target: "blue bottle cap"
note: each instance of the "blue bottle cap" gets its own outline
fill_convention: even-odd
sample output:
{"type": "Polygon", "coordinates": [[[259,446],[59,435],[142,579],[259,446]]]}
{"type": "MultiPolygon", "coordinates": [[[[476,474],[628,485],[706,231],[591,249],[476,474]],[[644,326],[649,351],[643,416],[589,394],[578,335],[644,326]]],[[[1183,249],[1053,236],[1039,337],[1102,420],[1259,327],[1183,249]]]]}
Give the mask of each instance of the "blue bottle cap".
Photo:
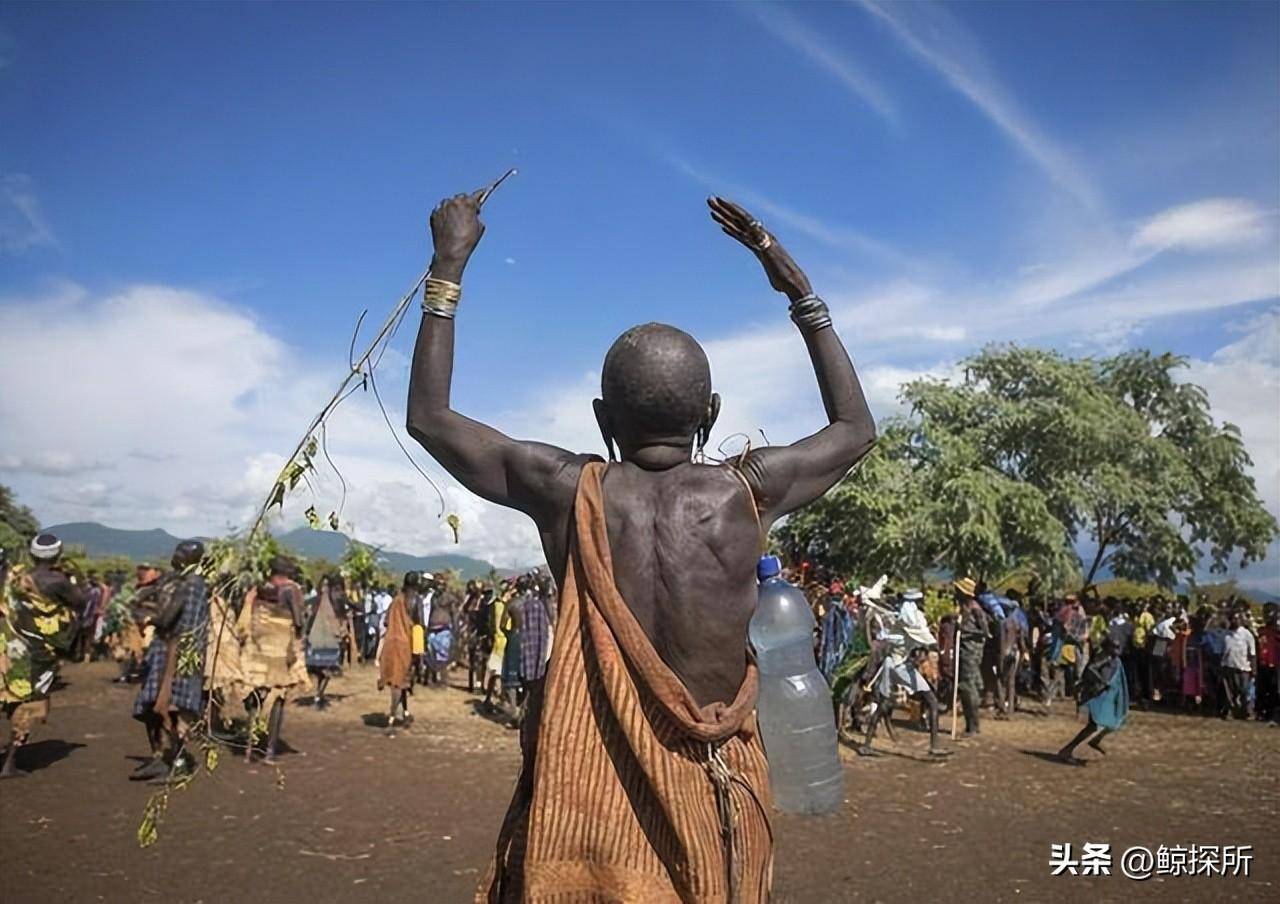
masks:
{"type": "Polygon", "coordinates": [[[757,567],[757,575],[758,581],[763,581],[779,575],[782,569],[780,558],[773,555],[764,555],[759,560],[757,567]]]}

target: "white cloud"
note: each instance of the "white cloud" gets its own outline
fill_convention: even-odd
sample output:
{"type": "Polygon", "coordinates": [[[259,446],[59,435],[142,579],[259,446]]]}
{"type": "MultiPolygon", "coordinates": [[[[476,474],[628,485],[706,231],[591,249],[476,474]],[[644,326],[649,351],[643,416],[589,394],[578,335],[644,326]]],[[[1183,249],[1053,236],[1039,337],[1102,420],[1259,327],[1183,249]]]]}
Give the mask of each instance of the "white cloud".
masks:
{"type": "Polygon", "coordinates": [[[1136,248],[1157,250],[1178,249],[1195,251],[1232,246],[1254,244],[1266,238],[1269,232],[1264,214],[1257,206],[1247,200],[1235,198],[1210,198],[1167,209],[1148,220],[1135,232],[1132,242],[1136,248]]]}
{"type": "Polygon", "coordinates": [[[1207,360],[1191,360],[1187,380],[1207,389],[1215,417],[1220,422],[1230,422],[1240,428],[1254,463],[1254,472],[1260,493],[1272,513],[1280,513],[1280,306],[1255,318],[1247,324],[1241,338],[1219,349],[1207,360]]]}
{"type": "Polygon", "coordinates": [[[34,248],[56,246],[56,238],[44,212],[31,177],[22,173],[9,173],[0,177],[0,250],[17,255],[34,248]]]}
{"type": "MultiPolygon", "coordinates": [[[[1192,359],[1185,379],[1206,388],[1217,421],[1233,423],[1239,428],[1253,463],[1252,471],[1259,494],[1268,510],[1280,519],[1280,360],[1280,306],[1255,318],[1246,325],[1241,338],[1219,349],[1207,360],[1192,359]]],[[[1266,560],[1243,570],[1233,569],[1232,574],[1247,585],[1262,586],[1273,593],[1280,593],[1280,539],[1270,544],[1266,560]]]]}
{"type": "MultiPolygon", "coordinates": [[[[103,298],[64,285],[43,297],[0,301],[0,475],[44,521],[99,520],[117,527],[144,529],[160,526],[179,534],[215,534],[247,525],[266,495],[287,454],[342,375],[330,362],[308,362],[245,312],[206,295],[162,286],[137,286],[103,298]]],[[[357,393],[340,408],[331,421],[327,447],[350,487],[342,521],[353,523],[360,538],[411,553],[455,551],[507,565],[528,563],[537,559],[537,539],[527,519],[477,500],[448,480],[408,438],[401,437],[445,490],[448,509],[462,516],[462,544],[454,546],[433,492],[402,458],[370,396],[357,393]]],[[[314,481],[316,497],[300,487],[285,507],[284,522],[296,524],[309,503],[324,513],[338,506],[342,492],[338,477],[323,463],[314,481]]],[[[383,361],[381,388],[393,423],[402,426],[407,360],[393,349],[383,361]]]]}
{"type": "Polygon", "coordinates": [[[1093,185],[1068,154],[1044,134],[1019,107],[991,70],[979,43],[946,9],[936,5],[920,3],[883,4],[872,0],[860,0],[859,5],[884,23],[912,54],[941,74],[952,87],[971,102],[1024,153],[1058,185],[1088,207],[1101,208],[1101,202],[1093,185]]]}
{"type": "Polygon", "coordinates": [[[786,9],[772,3],[749,3],[734,6],[750,13],[773,35],[804,55],[810,62],[836,79],[848,91],[892,123],[897,124],[897,112],[886,91],[845,54],[832,47],[825,39],[786,9]]]}

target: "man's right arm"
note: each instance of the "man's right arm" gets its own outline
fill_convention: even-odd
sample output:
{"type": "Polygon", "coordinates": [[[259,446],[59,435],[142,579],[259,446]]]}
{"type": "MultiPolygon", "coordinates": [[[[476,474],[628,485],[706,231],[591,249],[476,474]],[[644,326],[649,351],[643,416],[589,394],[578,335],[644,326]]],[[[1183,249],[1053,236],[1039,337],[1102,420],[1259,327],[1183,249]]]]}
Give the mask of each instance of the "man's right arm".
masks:
{"type": "MultiPolygon", "coordinates": [[[[408,406],[407,431],[464,487],[490,501],[517,509],[539,520],[550,514],[556,503],[571,504],[582,457],[547,444],[515,440],[495,429],[466,417],[452,409],[450,399],[454,349],[454,318],[447,304],[425,308],[412,359],[408,406]]],[[[483,233],[477,196],[460,195],[442,202],[431,216],[434,250],[430,271],[432,279],[460,285],[466,263],[483,233]]]]}

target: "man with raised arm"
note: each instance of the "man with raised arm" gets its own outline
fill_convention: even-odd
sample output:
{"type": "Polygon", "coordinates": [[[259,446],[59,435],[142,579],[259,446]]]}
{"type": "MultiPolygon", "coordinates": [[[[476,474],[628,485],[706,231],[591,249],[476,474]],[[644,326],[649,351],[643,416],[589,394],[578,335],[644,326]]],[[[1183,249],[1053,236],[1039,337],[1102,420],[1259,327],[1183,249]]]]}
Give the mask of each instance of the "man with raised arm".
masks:
{"type": "Polygon", "coordinates": [[[545,679],[530,689],[522,740],[525,763],[479,900],[764,901],[769,895],[771,856],[766,765],[754,718],[757,677],[747,648],[747,627],[757,599],[755,567],[766,531],[778,518],[821,496],[872,447],[876,431],[851,363],[805,275],[771,234],[738,205],[710,198],[711,218],[759,259],[772,286],[791,300],[791,313],[810,354],[830,424],[791,446],[753,449],[734,467],[695,463],[694,454],[706,443],[720,408],[705,354],[692,336],[652,322],[625,331],[606,354],[595,414],[611,461],[509,437],[452,410],[450,400],[455,324],[463,271],[482,234],[477,193],[443,201],[431,215],[434,252],[412,366],[407,429],[458,481],[485,499],[520,510],[534,519],[561,596],[551,660],[545,679]]]}

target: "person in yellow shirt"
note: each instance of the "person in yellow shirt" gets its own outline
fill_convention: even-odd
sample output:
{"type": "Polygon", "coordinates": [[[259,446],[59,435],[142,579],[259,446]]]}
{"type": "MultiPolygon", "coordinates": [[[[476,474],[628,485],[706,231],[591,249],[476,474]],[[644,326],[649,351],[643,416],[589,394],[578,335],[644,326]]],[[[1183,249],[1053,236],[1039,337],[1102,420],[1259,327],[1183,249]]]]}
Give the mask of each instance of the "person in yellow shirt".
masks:
{"type": "Polygon", "coordinates": [[[487,712],[495,712],[494,696],[498,691],[507,643],[507,635],[503,628],[506,617],[507,604],[516,591],[511,581],[504,581],[496,593],[492,602],[490,623],[488,627],[492,640],[491,651],[486,664],[485,677],[485,697],[481,706],[487,712]]]}
{"type": "Polygon", "coordinates": [[[1137,685],[1132,691],[1135,698],[1139,701],[1152,699],[1153,694],[1152,667],[1150,648],[1151,633],[1157,621],[1151,611],[1150,600],[1144,599],[1138,602],[1139,611],[1134,620],[1134,628],[1132,637],[1133,653],[1136,661],[1137,685]]]}
{"type": "Polygon", "coordinates": [[[1091,649],[1100,649],[1102,641],[1108,634],[1108,623],[1107,614],[1100,601],[1089,623],[1089,643],[1091,649]]]}

